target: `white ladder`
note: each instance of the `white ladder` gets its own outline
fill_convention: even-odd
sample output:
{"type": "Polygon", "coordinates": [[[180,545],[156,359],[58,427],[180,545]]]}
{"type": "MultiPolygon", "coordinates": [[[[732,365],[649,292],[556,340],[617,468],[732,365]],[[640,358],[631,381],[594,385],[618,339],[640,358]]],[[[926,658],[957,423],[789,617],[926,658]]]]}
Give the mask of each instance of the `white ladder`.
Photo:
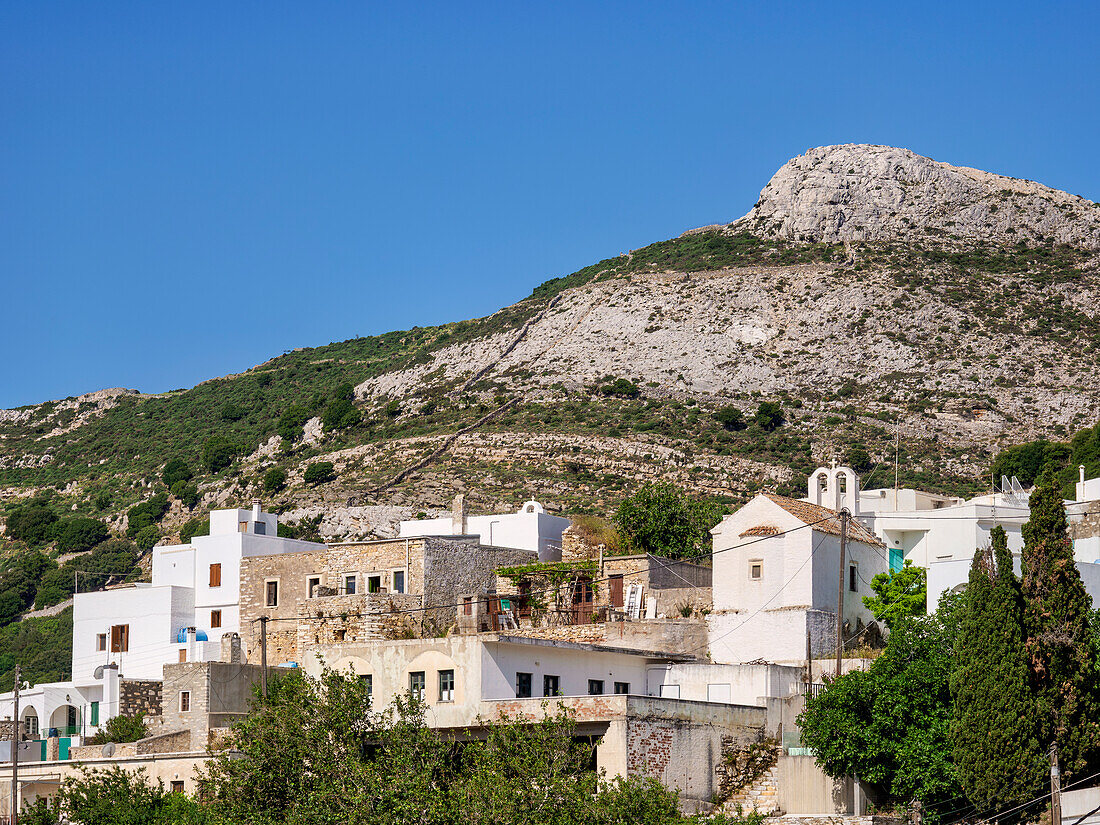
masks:
{"type": "Polygon", "coordinates": [[[634,621],[640,619],[642,585],[633,582],[628,589],[625,610],[627,617],[634,621]]]}

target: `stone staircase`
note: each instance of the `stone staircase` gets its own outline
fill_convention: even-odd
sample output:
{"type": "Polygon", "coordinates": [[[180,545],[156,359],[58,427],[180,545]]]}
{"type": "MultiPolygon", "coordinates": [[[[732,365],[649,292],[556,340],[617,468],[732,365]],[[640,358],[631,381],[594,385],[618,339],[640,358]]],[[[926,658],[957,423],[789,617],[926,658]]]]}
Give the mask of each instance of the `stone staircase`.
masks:
{"type": "Polygon", "coordinates": [[[720,810],[727,813],[735,814],[739,811],[744,814],[755,812],[766,815],[775,813],[778,809],[778,767],[773,765],[749,784],[730,795],[721,805],[720,810]]]}

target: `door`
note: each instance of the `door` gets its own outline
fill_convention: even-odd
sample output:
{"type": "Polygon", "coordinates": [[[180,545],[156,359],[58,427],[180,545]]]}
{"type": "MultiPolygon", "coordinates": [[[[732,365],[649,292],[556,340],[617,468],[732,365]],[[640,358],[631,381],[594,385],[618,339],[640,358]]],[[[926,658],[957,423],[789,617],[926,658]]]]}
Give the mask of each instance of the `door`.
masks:
{"type": "Polygon", "coordinates": [[[623,575],[611,575],[608,580],[610,601],[611,606],[615,608],[622,608],[624,604],[624,582],[623,575]]]}
{"type": "Polygon", "coordinates": [[[587,579],[580,579],[574,583],[572,596],[573,610],[573,624],[589,624],[592,620],[594,593],[591,581],[587,579]]]}

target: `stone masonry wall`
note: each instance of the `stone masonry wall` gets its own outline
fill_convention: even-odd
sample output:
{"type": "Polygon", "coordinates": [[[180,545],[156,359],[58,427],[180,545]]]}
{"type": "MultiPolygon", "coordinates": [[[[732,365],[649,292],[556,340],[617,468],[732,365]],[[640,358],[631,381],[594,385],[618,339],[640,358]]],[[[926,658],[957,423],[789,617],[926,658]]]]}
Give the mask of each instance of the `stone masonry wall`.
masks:
{"type": "Polygon", "coordinates": [[[139,714],[146,716],[156,716],[161,712],[162,690],[162,682],[158,680],[138,680],[122,679],[119,686],[119,714],[126,716],[135,716],[139,714]]]}
{"type": "MultiPolygon", "coordinates": [[[[1087,512],[1080,521],[1071,522],[1069,526],[1069,538],[1074,539],[1090,538],[1100,535],[1100,509],[1096,509],[1091,512],[1087,512]]],[[[1094,502],[1090,502],[1090,507],[1100,507],[1100,503],[1094,502]]]]}
{"type": "Polygon", "coordinates": [[[522,565],[537,562],[537,553],[531,551],[487,546],[471,542],[460,542],[436,538],[425,538],[424,543],[424,590],[425,624],[430,628],[443,629],[454,623],[457,616],[457,605],[462,595],[488,592],[496,580],[495,570],[501,567],[522,565]]]}
{"type": "Polygon", "coordinates": [[[422,596],[406,594],[355,594],[315,598],[309,601],[310,614],[298,620],[293,661],[301,662],[310,649],[320,644],[345,643],[359,643],[374,640],[417,637],[420,633],[422,596]]]}

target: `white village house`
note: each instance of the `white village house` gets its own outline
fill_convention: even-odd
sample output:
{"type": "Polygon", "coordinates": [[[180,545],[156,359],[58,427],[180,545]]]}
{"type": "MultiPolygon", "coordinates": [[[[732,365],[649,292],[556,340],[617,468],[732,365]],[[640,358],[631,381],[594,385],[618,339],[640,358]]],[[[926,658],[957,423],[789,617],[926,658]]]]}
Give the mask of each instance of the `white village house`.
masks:
{"type": "Polygon", "coordinates": [[[516,513],[469,516],[464,496],[458,495],[455,500],[452,515],[444,517],[401,521],[399,525],[399,538],[460,535],[477,537],[479,543],[488,546],[503,547],[537,552],[540,561],[561,560],[562,532],[571,525],[569,519],[547,513],[543,505],[534,500],[526,501],[516,513]]]}

